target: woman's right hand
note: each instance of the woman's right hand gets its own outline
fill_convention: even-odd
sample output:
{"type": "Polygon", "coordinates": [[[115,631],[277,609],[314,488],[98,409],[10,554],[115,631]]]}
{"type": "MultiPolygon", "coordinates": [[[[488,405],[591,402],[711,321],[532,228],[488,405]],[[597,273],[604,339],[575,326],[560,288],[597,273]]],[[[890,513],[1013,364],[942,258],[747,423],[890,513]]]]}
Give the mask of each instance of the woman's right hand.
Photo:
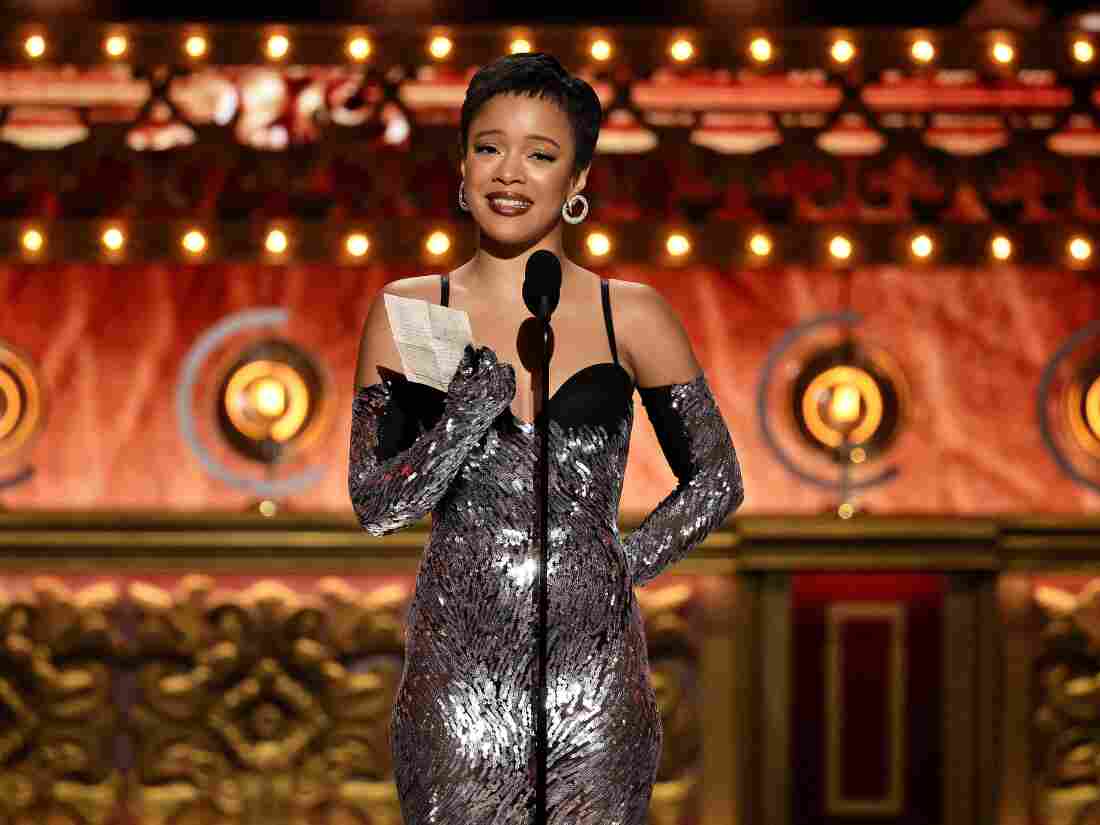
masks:
{"type": "Polygon", "coordinates": [[[499,362],[494,351],[488,346],[476,348],[468,343],[449,385],[445,401],[445,409],[449,413],[473,410],[491,413],[493,418],[509,407],[516,393],[514,366],[506,362],[499,362]]]}

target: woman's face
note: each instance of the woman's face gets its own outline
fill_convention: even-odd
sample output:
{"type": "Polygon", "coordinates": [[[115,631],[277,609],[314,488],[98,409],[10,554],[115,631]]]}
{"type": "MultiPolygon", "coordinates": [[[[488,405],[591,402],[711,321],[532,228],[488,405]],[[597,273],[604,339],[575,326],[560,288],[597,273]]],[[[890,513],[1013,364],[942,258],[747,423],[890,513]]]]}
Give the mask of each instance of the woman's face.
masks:
{"type": "Polygon", "coordinates": [[[576,180],[571,179],[575,155],[575,143],[567,114],[552,101],[525,95],[501,94],[490,99],[481,107],[470,124],[465,156],[461,163],[466,201],[481,230],[499,243],[523,245],[535,244],[560,222],[562,203],[585,186],[587,169],[583,170],[576,180]]]}

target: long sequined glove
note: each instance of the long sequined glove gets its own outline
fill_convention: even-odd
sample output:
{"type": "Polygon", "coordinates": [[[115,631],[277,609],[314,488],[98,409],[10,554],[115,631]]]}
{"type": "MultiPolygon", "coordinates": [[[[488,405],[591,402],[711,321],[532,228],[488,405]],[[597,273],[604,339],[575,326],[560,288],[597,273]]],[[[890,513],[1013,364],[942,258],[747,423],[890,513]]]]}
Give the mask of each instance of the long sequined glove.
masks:
{"type": "Polygon", "coordinates": [[[638,389],[663,452],[679,483],[623,542],[634,585],[640,586],[657,576],[664,568],[682,558],[743,502],[744,494],[740,466],[730,435],[703,373],[693,381],[638,389]]]}
{"type": "Polygon", "coordinates": [[[436,506],[472,450],[503,410],[509,407],[515,393],[515,374],[512,364],[499,362],[491,347],[474,348],[468,345],[450,382],[440,415],[432,427],[414,434],[412,425],[423,420],[423,409],[411,409],[408,400],[425,397],[409,391],[412,382],[389,380],[357,388],[353,404],[349,461],[349,495],[362,528],[375,536],[387,535],[420,520],[436,506]]]}

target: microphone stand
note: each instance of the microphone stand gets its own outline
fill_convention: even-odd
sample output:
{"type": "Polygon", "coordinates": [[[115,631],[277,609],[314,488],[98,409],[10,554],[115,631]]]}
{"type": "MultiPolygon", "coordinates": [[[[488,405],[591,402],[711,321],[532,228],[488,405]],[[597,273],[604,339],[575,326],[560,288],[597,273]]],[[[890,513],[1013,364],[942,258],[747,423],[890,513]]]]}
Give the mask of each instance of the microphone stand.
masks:
{"type": "Polygon", "coordinates": [[[539,450],[536,494],[539,502],[539,530],[540,560],[537,579],[539,618],[538,637],[538,673],[536,723],[536,825],[547,825],[546,801],[546,770],[547,729],[546,708],[547,611],[547,584],[546,579],[548,532],[549,464],[548,460],[549,422],[548,415],[550,340],[552,334],[546,300],[542,300],[540,318],[542,330],[541,388],[535,393],[539,411],[536,416],[539,450]]]}

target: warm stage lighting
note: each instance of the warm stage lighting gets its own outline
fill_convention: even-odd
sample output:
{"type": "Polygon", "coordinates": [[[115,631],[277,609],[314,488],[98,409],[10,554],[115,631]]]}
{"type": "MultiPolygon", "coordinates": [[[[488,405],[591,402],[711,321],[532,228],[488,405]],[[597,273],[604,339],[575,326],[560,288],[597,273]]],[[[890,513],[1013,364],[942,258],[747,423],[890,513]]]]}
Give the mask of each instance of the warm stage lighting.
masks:
{"type": "Polygon", "coordinates": [[[929,41],[925,39],[921,39],[914,42],[911,47],[911,54],[914,60],[920,63],[930,63],[934,58],[936,53],[934,45],[929,41]]]}
{"type": "Polygon", "coordinates": [[[1078,262],[1086,262],[1091,258],[1092,252],[1091,242],[1083,237],[1077,236],[1072,239],[1068,246],[1068,252],[1073,259],[1078,262]]]}
{"type": "Polygon", "coordinates": [[[681,38],[672,43],[669,50],[671,57],[678,62],[683,62],[691,59],[694,53],[694,48],[691,42],[685,39],[681,38]]]}
{"type": "Polygon", "coordinates": [[[287,391],[285,385],[279,381],[269,377],[256,381],[252,389],[251,400],[256,411],[261,415],[269,419],[275,419],[284,414],[288,406],[287,391]]]}
{"type": "Polygon", "coordinates": [[[270,59],[277,60],[285,57],[289,50],[290,42],[288,38],[280,33],[269,37],[266,44],[266,51],[267,55],[270,59]]]}
{"type": "Polygon", "coordinates": [[[368,38],[361,36],[356,36],[349,40],[347,46],[347,53],[354,61],[364,61],[369,57],[372,51],[372,46],[371,42],[368,38]]]}
{"type": "Polygon", "coordinates": [[[437,59],[443,59],[449,55],[453,47],[453,43],[448,37],[442,36],[437,36],[432,39],[429,46],[429,51],[432,56],[437,59]]]}
{"type": "Polygon", "coordinates": [[[592,232],[587,237],[586,244],[590,253],[595,256],[600,257],[607,255],[611,247],[611,243],[609,237],[605,234],[601,232],[592,232]]]}
{"type": "Polygon", "coordinates": [[[767,257],[772,252],[772,241],[766,234],[760,233],[756,233],[750,238],[749,247],[751,251],[756,257],[761,258],[767,257]]]}
{"type": "Polygon", "coordinates": [[[450,249],[451,241],[448,235],[441,231],[435,231],[427,239],[425,245],[429,253],[435,256],[440,256],[446,253],[450,249]]]}
{"type": "Polygon", "coordinates": [[[532,46],[529,40],[522,38],[517,38],[511,42],[509,49],[511,54],[528,53],[532,51],[532,46]]]}
{"type": "Polygon", "coordinates": [[[193,229],[187,232],[180,241],[185,250],[192,255],[199,255],[206,249],[207,243],[206,239],[201,231],[193,229]]]}
{"type": "Polygon", "coordinates": [[[273,229],[267,235],[265,241],[265,247],[269,253],[279,255],[283,253],[287,250],[289,242],[286,233],[278,229],[273,229]]]}
{"type": "Polygon", "coordinates": [[[934,246],[932,239],[926,234],[919,234],[912,239],[910,246],[913,255],[918,258],[927,258],[932,254],[934,246]]]}
{"type": "Polygon", "coordinates": [[[678,233],[673,233],[667,239],[666,244],[666,248],[669,254],[675,257],[681,257],[687,254],[691,249],[691,245],[689,240],[685,235],[678,233]]]}
{"type": "Polygon", "coordinates": [[[28,229],[23,234],[21,238],[21,243],[25,251],[32,254],[40,251],[44,245],[45,239],[41,232],[36,229],[28,229]]]}
{"type": "Polygon", "coordinates": [[[198,59],[202,57],[206,54],[208,48],[206,38],[200,35],[192,35],[185,40],[184,49],[188,56],[194,59],[198,59]]]}
{"type": "Polygon", "coordinates": [[[1002,261],[1008,260],[1013,255],[1013,246],[1011,240],[1003,235],[998,235],[991,240],[991,252],[996,259],[1002,261]]]}
{"type": "Polygon", "coordinates": [[[772,45],[768,39],[762,37],[758,37],[751,42],[749,49],[751,55],[754,60],[759,63],[763,63],[767,62],[772,58],[773,50],[772,45]]]}
{"type": "Polygon", "coordinates": [[[991,50],[992,58],[998,63],[1004,65],[1012,62],[1015,58],[1015,51],[1012,45],[1004,41],[997,41],[993,46],[991,50]]]}
{"type": "Polygon", "coordinates": [[[46,42],[43,36],[37,34],[28,37],[24,42],[24,49],[29,58],[36,59],[42,57],[46,49],[46,42]]]}
{"type": "Polygon", "coordinates": [[[1092,62],[1095,56],[1095,51],[1093,46],[1089,41],[1079,37],[1072,45],[1072,51],[1074,59],[1078,62],[1083,64],[1092,62]]]}
{"type": "Polygon", "coordinates": [[[849,425],[854,423],[859,419],[861,412],[861,398],[858,387],[850,384],[839,384],[834,389],[828,403],[828,417],[837,425],[849,425]]]}
{"type": "Polygon", "coordinates": [[[852,43],[847,40],[842,39],[835,41],[830,51],[832,58],[839,63],[844,64],[849,62],[855,56],[855,49],[852,43]]]}
{"type": "Polygon", "coordinates": [[[829,247],[830,254],[836,259],[841,260],[845,260],[849,259],[852,253],[852,245],[849,239],[841,235],[837,235],[830,240],[829,247]]]}
{"type": "Polygon", "coordinates": [[[369,249],[370,243],[366,235],[361,233],[353,233],[347,236],[345,243],[345,248],[348,254],[357,258],[363,257],[369,249]]]}
{"type": "Polygon", "coordinates": [[[104,44],[104,49],[108,55],[115,59],[125,54],[128,48],[128,42],[126,37],[122,35],[113,35],[108,37],[104,44]]]}
{"type": "Polygon", "coordinates": [[[116,227],[109,227],[103,234],[101,240],[105,248],[112,252],[116,252],[122,249],[125,242],[125,237],[122,231],[116,227]]]}
{"type": "Polygon", "coordinates": [[[593,58],[598,61],[604,61],[610,58],[612,51],[612,47],[609,41],[603,39],[599,39],[591,44],[590,53],[593,58]]]}

